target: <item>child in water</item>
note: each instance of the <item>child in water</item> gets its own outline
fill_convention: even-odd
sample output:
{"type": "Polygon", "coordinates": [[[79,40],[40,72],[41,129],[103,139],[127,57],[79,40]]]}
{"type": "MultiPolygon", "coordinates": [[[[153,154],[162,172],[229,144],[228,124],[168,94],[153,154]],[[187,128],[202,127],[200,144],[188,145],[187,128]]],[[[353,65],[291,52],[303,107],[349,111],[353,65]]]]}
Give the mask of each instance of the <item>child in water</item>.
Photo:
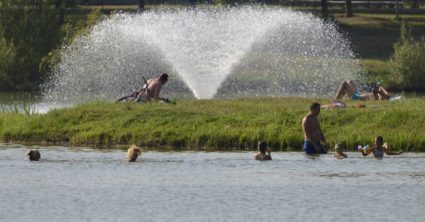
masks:
{"type": "Polygon", "coordinates": [[[385,152],[388,155],[399,155],[403,153],[403,151],[395,152],[391,152],[390,149],[389,145],[386,143],[384,143],[384,140],[382,136],[379,136],[375,138],[375,144],[373,147],[369,148],[367,148],[367,145],[365,148],[359,149],[362,153],[363,156],[366,156],[370,154],[371,153],[373,153],[374,157],[377,158],[383,158],[385,152]]]}
{"type": "Polygon", "coordinates": [[[258,145],[258,149],[259,151],[254,157],[255,160],[259,160],[261,161],[268,160],[272,160],[271,155],[271,149],[267,147],[267,146],[266,142],[262,141],[260,141],[258,145]],[[267,155],[266,153],[267,151],[267,155]]]}
{"type": "Polygon", "coordinates": [[[335,152],[334,157],[338,159],[342,159],[347,158],[347,156],[344,152],[343,154],[343,144],[339,143],[335,145],[335,152]]]}

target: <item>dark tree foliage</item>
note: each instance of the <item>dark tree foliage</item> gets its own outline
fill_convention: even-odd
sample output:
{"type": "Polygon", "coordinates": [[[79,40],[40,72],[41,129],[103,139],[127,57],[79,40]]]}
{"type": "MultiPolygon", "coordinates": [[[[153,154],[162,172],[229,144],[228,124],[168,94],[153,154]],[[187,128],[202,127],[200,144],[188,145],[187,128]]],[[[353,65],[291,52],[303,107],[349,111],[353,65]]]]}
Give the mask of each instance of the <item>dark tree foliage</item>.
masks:
{"type": "Polygon", "coordinates": [[[49,71],[46,66],[49,60],[45,58],[53,58],[52,53],[64,43],[71,33],[75,33],[77,22],[66,21],[63,8],[66,6],[66,2],[71,2],[71,0],[62,0],[60,8],[56,8],[57,0],[48,1],[44,0],[0,0],[1,5],[0,22],[0,91],[31,91],[38,90],[41,82],[45,78],[49,71]]]}
{"type": "MultiPolygon", "coordinates": [[[[10,65],[5,65],[6,68],[0,69],[0,78],[2,78],[0,82],[0,90],[4,91],[25,90],[36,90],[41,79],[41,74],[38,69],[41,58],[46,55],[54,48],[58,45],[60,37],[60,30],[61,26],[60,19],[60,11],[46,7],[44,1],[40,0],[33,0],[31,1],[2,1],[2,12],[0,16],[0,39],[15,53],[9,55],[8,61],[10,65]]],[[[4,53],[2,49],[0,49],[0,54],[4,53]]],[[[8,49],[3,50],[8,51],[8,49]]]]}

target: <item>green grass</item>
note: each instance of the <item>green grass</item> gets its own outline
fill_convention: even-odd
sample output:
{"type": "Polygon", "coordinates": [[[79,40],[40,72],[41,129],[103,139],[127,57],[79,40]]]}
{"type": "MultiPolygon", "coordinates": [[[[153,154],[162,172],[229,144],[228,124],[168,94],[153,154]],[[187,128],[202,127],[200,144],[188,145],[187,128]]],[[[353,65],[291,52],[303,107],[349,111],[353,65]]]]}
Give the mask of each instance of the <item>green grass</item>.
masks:
{"type": "MultiPolygon", "coordinates": [[[[393,46],[399,40],[401,21],[395,20],[395,15],[390,14],[355,13],[355,16],[351,18],[347,18],[342,14],[334,14],[335,20],[343,32],[345,32],[352,43],[352,47],[360,59],[376,59],[385,61],[390,58],[394,51],[393,46]]],[[[406,25],[412,29],[412,33],[418,40],[421,36],[425,36],[425,15],[401,15],[401,19],[406,23],[406,25]]]]}
{"type": "MultiPolygon", "coordinates": [[[[49,143],[101,147],[113,147],[135,143],[144,147],[159,149],[186,150],[253,150],[259,140],[266,140],[274,150],[301,150],[303,139],[300,122],[313,99],[287,98],[264,98],[266,99],[190,100],[179,101],[177,105],[171,105],[160,103],[142,104],[115,104],[104,102],[84,104],[71,108],[54,110],[42,115],[34,115],[11,113],[0,113],[0,139],[4,142],[49,143]]],[[[322,127],[330,146],[343,141],[351,150],[357,145],[371,143],[374,136],[381,135],[391,144],[397,148],[413,151],[425,151],[425,128],[425,100],[415,99],[393,102],[366,102],[366,109],[324,110],[321,114],[322,127]]]]}

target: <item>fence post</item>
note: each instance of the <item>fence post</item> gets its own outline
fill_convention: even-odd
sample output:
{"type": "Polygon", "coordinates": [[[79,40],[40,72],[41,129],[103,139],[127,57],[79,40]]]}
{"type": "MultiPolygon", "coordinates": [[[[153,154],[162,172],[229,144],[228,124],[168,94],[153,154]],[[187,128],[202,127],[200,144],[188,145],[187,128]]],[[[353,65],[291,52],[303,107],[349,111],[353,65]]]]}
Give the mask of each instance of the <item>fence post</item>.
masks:
{"type": "Polygon", "coordinates": [[[327,0],[321,0],[321,7],[322,17],[327,18],[328,16],[328,4],[327,0]]]}
{"type": "Polygon", "coordinates": [[[346,0],[345,9],[345,13],[346,17],[352,17],[353,15],[352,4],[352,0],[346,0]]]}
{"type": "Polygon", "coordinates": [[[396,3],[395,7],[396,19],[397,20],[401,19],[399,17],[399,0],[396,0],[395,4],[396,3]]]}
{"type": "Polygon", "coordinates": [[[145,0],[139,0],[139,2],[138,7],[139,11],[144,11],[145,7],[145,0]]]}

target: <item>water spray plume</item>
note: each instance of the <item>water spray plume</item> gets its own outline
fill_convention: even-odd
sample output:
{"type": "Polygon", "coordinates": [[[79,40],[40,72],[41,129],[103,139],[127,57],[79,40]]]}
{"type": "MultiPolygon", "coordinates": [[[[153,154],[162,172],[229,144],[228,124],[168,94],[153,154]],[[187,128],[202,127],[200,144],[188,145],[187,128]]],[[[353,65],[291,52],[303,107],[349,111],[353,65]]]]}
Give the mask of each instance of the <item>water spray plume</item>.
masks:
{"type": "Polygon", "coordinates": [[[215,7],[199,9],[155,10],[139,14],[118,13],[104,19],[87,34],[78,38],[62,52],[61,61],[43,87],[45,100],[65,102],[81,102],[96,99],[114,100],[127,93],[132,89],[141,87],[143,83],[142,76],[153,77],[165,72],[170,73],[172,77],[163,90],[169,97],[195,97],[199,99],[209,99],[217,97],[266,96],[298,95],[325,96],[332,94],[343,79],[359,79],[360,68],[348,42],[332,23],[327,23],[310,14],[272,7],[256,6],[242,6],[240,7],[215,7]]]}

